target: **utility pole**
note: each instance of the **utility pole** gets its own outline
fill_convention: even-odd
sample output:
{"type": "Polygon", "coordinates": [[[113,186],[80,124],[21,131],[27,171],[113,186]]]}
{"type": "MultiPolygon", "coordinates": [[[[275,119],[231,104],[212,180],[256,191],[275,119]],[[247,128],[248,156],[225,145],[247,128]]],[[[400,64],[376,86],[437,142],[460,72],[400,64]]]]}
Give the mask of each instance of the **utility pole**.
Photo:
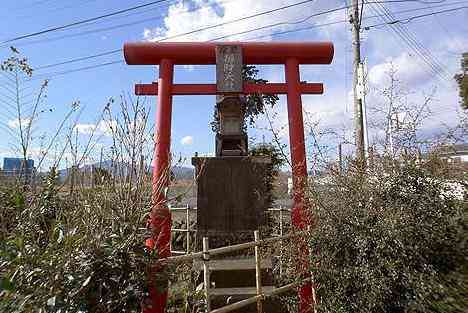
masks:
{"type": "Polygon", "coordinates": [[[365,166],[364,129],[364,124],[363,105],[362,101],[363,95],[363,88],[360,93],[359,87],[360,83],[360,76],[361,60],[361,52],[360,37],[361,21],[359,4],[359,0],[352,0],[352,11],[350,15],[350,23],[352,24],[353,42],[353,52],[354,56],[353,60],[353,87],[354,109],[355,142],[356,144],[356,153],[358,161],[361,166],[365,166]]]}

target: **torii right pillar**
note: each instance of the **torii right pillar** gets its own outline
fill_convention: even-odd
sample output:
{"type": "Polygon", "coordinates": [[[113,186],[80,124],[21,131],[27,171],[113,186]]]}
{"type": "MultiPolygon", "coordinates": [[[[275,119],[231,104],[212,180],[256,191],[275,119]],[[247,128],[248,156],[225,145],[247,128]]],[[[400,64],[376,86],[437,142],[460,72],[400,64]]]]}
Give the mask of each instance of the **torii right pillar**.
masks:
{"type": "MultiPolygon", "coordinates": [[[[287,87],[287,104],[291,161],[292,166],[293,188],[293,206],[291,214],[292,223],[298,230],[304,230],[309,224],[309,215],[305,206],[305,189],[307,182],[307,169],[303,120],[300,81],[299,63],[297,59],[293,58],[287,58],[285,65],[285,76],[287,87]]],[[[315,306],[315,291],[310,280],[299,288],[299,313],[312,313],[315,306]]],[[[301,240],[298,249],[303,251],[299,256],[298,269],[302,275],[307,276],[309,269],[308,263],[309,256],[309,252],[306,241],[301,240]]]]}

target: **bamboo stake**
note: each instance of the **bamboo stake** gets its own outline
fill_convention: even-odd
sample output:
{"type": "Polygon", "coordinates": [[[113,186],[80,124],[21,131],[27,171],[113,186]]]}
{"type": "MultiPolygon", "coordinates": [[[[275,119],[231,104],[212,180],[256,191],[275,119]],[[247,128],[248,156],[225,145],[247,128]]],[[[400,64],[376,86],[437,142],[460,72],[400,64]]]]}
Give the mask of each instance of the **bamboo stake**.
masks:
{"type": "Polygon", "coordinates": [[[209,242],[208,237],[203,237],[203,259],[204,281],[204,287],[206,302],[206,311],[207,313],[211,311],[210,290],[210,276],[209,261],[210,257],[209,252],[209,242]]]}
{"type": "MultiPolygon", "coordinates": [[[[282,279],[283,271],[283,242],[281,239],[280,244],[280,257],[279,262],[280,272],[280,276],[282,279]]],[[[279,213],[280,215],[280,237],[284,236],[283,235],[283,208],[281,205],[279,213]]]]}
{"type": "MultiPolygon", "coordinates": [[[[243,243],[230,246],[228,246],[212,249],[209,251],[210,255],[215,255],[222,254],[249,248],[253,247],[257,245],[265,245],[277,242],[283,240],[300,236],[304,235],[305,233],[304,231],[300,231],[279,237],[275,237],[261,240],[258,243],[254,242],[243,243]]],[[[179,262],[183,262],[203,257],[203,252],[195,252],[187,255],[177,256],[173,256],[158,260],[157,263],[162,264],[175,263],[179,262]]]]}
{"type": "Polygon", "coordinates": [[[186,249],[188,255],[190,252],[190,219],[190,215],[189,208],[187,205],[186,214],[186,223],[187,227],[186,240],[187,247],[186,249]]]}
{"type": "MultiPolygon", "coordinates": [[[[259,296],[257,299],[257,312],[259,313],[263,313],[262,302],[263,300],[261,296],[262,294],[261,272],[261,262],[260,249],[259,245],[256,245],[254,249],[255,253],[256,276],[256,290],[257,296],[259,296]]],[[[255,231],[254,232],[254,239],[257,244],[260,240],[259,231],[257,230],[255,231]]]]}
{"type": "Polygon", "coordinates": [[[259,298],[267,298],[278,295],[292,289],[309,280],[311,279],[309,278],[306,279],[300,282],[295,282],[275,289],[271,292],[269,294],[263,295],[257,295],[247,299],[239,301],[234,303],[215,310],[211,311],[211,313],[226,313],[246,306],[250,304],[255,303],[258,299],[259,298]]]}

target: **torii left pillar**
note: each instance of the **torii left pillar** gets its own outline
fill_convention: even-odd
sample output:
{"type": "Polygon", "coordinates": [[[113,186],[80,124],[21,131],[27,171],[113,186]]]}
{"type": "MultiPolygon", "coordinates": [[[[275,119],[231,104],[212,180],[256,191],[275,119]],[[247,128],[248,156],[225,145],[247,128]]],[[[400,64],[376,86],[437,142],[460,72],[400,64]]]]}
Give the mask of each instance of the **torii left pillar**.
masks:
{"type": "MultiPolygon", "coordinates": [[[[174,65],[171,59],[162,59],[159,66],[158,93],[158,103],[156,111],[156,129],[154,135],[155,145],[152,184],[152,207],[148,224],[153,236],[147,240],[146,245],[151,249],[157,249],[158,258],[165,258],[171,256],[170,246],[172,221],[170,211],[167,203],[166,192],[169,185],[170,169],[170,152],[171,132],[172,110],[172,88],[174,72],[174,65]]],[[[155,279],[151,277],[149,287],[150,297],[144,302],[143,313],[164,313],[167,300],[167,280],[155,279]]],[[[154,272],[151,276],[156,274],[162,268],[153,268],[154,272]]]]}
{"type": "MultiPolygon", "coordinates": [[[[290,146],[293,180],[293,196],[294,204],[291,215],[293,226],[299,230],[305,229],[310,222],[304,208],[304,186],[307,180],[307,173],[301,98],[301,94],[323,94],[323,85],[318,83],[304,83],[300,81],[299,64],[330,64],[333,58],[333,45],[329,43],[299,42],[237,42],[221,43],[208,42],[204,43],[131,43],[124,46],[126,64],[145,65],[159,65],[159,78],[157,83],[136,85],[135,92],[139,95],[158,95],[158,105],[156,114],[155,149],[153,180],[153,205],[149,222],[154,236],[146,242],[148,246],[156,249],[160,258],[170,257],[170,237],[171,219],[165,196],[165,192],[169,182],[170,166],[170,139],[172,112],[172,95],[214,95],[218,92],[215,84],[173,84],[174,64],[198,65],[216,64],[216,45],[238,45],[243,50],[243,64],[284,64],[285,70],[286,84],[279,83],[259,84],[244,83],[242,93],[287,94],[287,102],[290,146]]],[[[150,290],[150,302],[144,309],[144,313],[164,313],[167,299],[167,286],[162,285],[154,286],[150,290]]],[[[314,305],[311,282],[307,282],[299,288],[299,313],[308,313],[313,311],[314,305]]],[[[303,276],[307,276],[309,255],[305,242],[300,251],[298,269],[303,276]]]]}

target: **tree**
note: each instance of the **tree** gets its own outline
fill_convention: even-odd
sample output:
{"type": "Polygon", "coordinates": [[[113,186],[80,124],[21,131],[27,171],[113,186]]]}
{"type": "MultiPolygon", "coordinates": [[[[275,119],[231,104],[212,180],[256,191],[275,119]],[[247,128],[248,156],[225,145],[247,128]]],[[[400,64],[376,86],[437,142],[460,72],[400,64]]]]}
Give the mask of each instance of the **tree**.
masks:
{"type": "Polygon", "coordinates": [[[272,144],[262,143],[256,145],[249,150],[249,155],[253,157],[257,156],[264,157],[270,157],[270,162],[267,168],[267,172],[265,176],[265,184],[267,187],[267,207],[272,206],[275,199],[275,182],[277,179],[281,169],[281,167],[286,164],[286,160],[280,149],[272,144]]]}
{"type": "Polygon", "coordinates": [[[468,110],[468,77],[467,73],[468,67],[468,52],[464,53],[461,62],[462,73],[457,74],[453,77],[457,82],[460,90],[459,93],[461,99],[460,102],[461,106],[464,110],[468,110]]]}
{"type": "Polygon", "coordinates": [[[410,100],[415,93],[406,88],[406,84],[398,78],[398,68],[391,62],[386,73],[386,83],[376,89],[378,97],[374,101],[374,105],[369,108],[372,113],[370,120],[371,127],[375,129],[377,133],[383,130],[383,136],[377,137],[377,141],[381,141],[382,147],[387,157],[393,158],[405,153],[417,151],[421,145],[429,142],[425,140],[421,130],[425,122],[432,114],[430,106],[434,99],[435,89],[431,90],[428,94],[422,94],[422,98],[415,101],[410,100]]]}
{"type": "MultiPolygon", "coordinates": [[[[143,165],[147,154],[143,148],[150,136],[146,136],[146,110],[136,104],[127,110],[125,102],[119,116],[115,116],[116,123],[112,130],[112,140],[115,152],[112,157],[113,175],[101,168],[97,170],[101,185],[92,189],[82,185],[75,186],[72,197],[62,191],[56,168],[52,169],[39,188],[32,190],[0,185],[0,312],[127,312],[141,312],[142,299],[148,298],[148,280],[166,279],[167,273],[153,274],[152,265],[157,257],[157,250],[147,250],[144,244],[149,232],[143,227],[151,204],[151,181],[142,168],[137,177],[129,164],[136,164],[139,159],[143,165]]],[[[93,144],[86,144],[83,158],[92,152],[93,144]]]]}
{"type": "Polygon", "coordinates": [[[0,64],[0,70],[8,80],[8,84],[4,87],[11,95],[2,97],[2,103],[6,105],[6,110],[13,118],[13,124],[18,131],[18,137],[19,147],[17,147],[23,159],[20,174],[20,179],[25,176],[27,160],[29,157],[32,139],[32,133],[33,127],[40,114],[44,112],[41,109],[41,105],[46,97],[46,91],[48,83],[46,79],[41,85],[39,91],[32,102],[27,100],[23,92],[25,88],[21,88],[22,83],[24,78],[29,78],[33,75],[33,70],[29,64],[27,59],[21,56],[18,50],[11,46],[12,56],[0,64]]]}
{"type": "MultiPolygon", "coordinates": [[[[20,179],[27,183],[27,178],[29,169],[26,169],[27,160],[32,157],[32,150],[38,150],[36,161],[36,168],[40,168],[50,149],[56,144],[56,140],[61,133],[70,117],[76,112],[79,107],[79,102],[73,102],[70,108],[58,125],[50,140],[46,141],[45,133],[37,136],[37,125],[39,120],[43,115],[53,111],[53,109],[47,105],[47,99],[48,79],[41,81],[37,90],[25,92],[25,90],[30,90],[30,87],[24,87],[25,83],[31,80],[34,71],[28,62],[28,59],[21,55],[19,51],[13,47],[10,47],[12,53],[11,57],[0,63],[0,73],[6,80],[4,85],[5,93],[1,95],[0,100],[5,116],[11,119],[9,124],[5,129],[13,138],[15,152],[21,156],[22,160],[20,179]]],[[[63,155],[63,151],[56,156],[53,166],[57,166],[63,155]]]]}

